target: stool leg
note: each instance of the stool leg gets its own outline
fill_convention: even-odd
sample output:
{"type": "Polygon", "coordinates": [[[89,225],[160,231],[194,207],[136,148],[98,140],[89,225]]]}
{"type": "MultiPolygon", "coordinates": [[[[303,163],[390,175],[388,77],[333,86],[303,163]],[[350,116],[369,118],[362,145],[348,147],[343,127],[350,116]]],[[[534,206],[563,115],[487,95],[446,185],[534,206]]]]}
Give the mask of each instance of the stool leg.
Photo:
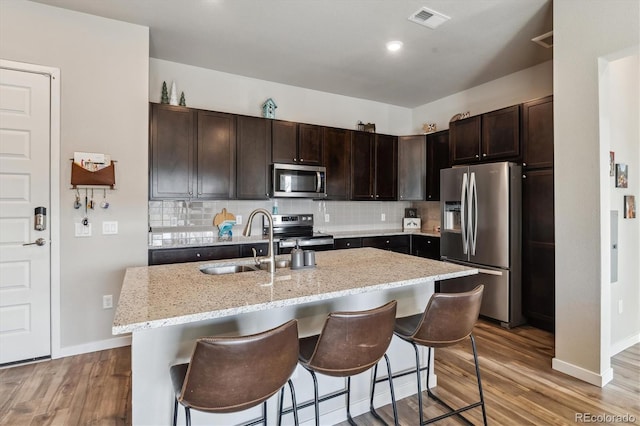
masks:
{"type": "Polygon", "coordinates": [[[350,380],[351,376],[347,377],[347,386],[346,401],[347,419],[350,425],[355,426],[357,426],[355,422],[354,422],[350,413],[350,380]]]}
{"type": "Polygon", "coordinates": [[[177,395],[174,399],[174,403],[173,418],[173,426],[177,426],[178,405],[178,402],[177,395]]]}
{"type": "Polygon", "coordinates": [[[185,408],[186,426],[191,426],[191,420],[190,411],[189,407],[185,407],[185,408]]]}
{"type": "Polygon", "coordinates": [[[319,426],[319,404],[318,389],[318,385],[316,376],[314,372],[310,370],[309,370],[312,376],[314,384],[314,398],[315,420],[315,426],[319,426]]]}
{"type": "Polygon", "coordinates": [[[284,387],[282,387],[280,391],[280,394],[278,408],[278,413],[277,426],[281,425],[282,416],[282,412],[284,401],[284,387]]]}
{"type": "Polygon", "coordinates": [[[375,391],[376,382],[377,376],[378,365],[377,362],[374,368],[372,382],[372,386],[370,398],[370,411],[374,417],[380,420],[380,421],[384,421],[383,420],[376,411],[373,404],[375,391]]]}
{"type": "Polygon", "coordinates": [[[485,426],[487,425],[487,422],[485,406],[483,394],[480,374],[479,365],[474,336],[471,334],[470,336],[473,352],[474,357],[476,374],[477,378],[479,392],[482,411],[483,417],[483,422],[485,426]]]}
{"type": "Polygon", "coordinates": [[[291,395],[293,412],[294,418],[294,422],[295,426],[299,426],[298,412],[296,399],[294,386],[292,381],[288,379],[288,384],[290,389],[291,395]]]}
{"type": "MultiPolygon", "coordinates": [[[[394,389],[393,384],[392,375],[389,358],[385,352],[384,357],[386,362],[388,375],[389,379],[389,383],[391,396],[394,419],[394,426],[398,426],[398,416],[396,402],[394,389]]],[[[377,369],[377,363],[376,366],[377,369]]],[[[373,400],[372,403],[373,405],[373,400]]]]}
{"type": "Polygon", "coordinates": [[[263,421],[265,426],[267,426],[267,402],[265,401],[262,405],[262,414],[263,412],[262,419],[263,421]]]}
{"type": "MultiPolygon", "coordinates": [[[[418,347],[415,343],[411,342],[412,346],[414,347],[416,362],[417,385],[418,395],[418,401],[419,415],[420,425],[422,425],[424,417],[422,403],[423,403],[422,398],[421,378],[420,369],[420,360],[418,347]]],[[[427,369],[427,378],[429,373],[427,369]]]]}
{"type": "Polygon", "coordinates": [[[431,390],[429,380],[430,382],[430,371],[432,355],[432,348],[428,347],[428,351],[427,372],[427,393],[430,397],[439,401],[441,400],[433,394],[431,390]]]}

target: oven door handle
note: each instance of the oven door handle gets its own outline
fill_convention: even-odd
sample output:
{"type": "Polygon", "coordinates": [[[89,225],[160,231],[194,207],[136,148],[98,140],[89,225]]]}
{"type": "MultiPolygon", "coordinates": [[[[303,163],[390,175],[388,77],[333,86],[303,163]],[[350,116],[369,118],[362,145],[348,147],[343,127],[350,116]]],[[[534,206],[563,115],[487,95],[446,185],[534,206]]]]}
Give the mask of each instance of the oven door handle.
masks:
{"type": "MultiPolygon", "coordinates": [[[[331,245],[334,243],[334,239],[330,237],[325,238],[303,239],[298,239],[299,247],[305,247],[323,245],[331,245]]],[[[279,248],[290,248],[295,247],[297,241],[293,240],[284,240],[279,242],[279,248]]]]}

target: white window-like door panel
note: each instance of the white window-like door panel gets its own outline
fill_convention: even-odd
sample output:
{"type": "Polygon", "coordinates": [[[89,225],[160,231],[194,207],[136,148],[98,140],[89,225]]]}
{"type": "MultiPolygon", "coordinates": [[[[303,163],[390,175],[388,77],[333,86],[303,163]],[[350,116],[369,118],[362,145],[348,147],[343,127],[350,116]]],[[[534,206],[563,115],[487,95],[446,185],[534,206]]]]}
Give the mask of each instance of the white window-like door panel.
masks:
{"type": "Polygon", "coordinates": [[[0,69],[0,364],[49,356],[51,352],[50,299],[50,230],[34,231],[34,208],[42,206],[50,210],[50,77],[46,75],[5,69],[0,69]],[[25,244],[33,242],[42,237],[47,243],[42,246],[25,244]]]}

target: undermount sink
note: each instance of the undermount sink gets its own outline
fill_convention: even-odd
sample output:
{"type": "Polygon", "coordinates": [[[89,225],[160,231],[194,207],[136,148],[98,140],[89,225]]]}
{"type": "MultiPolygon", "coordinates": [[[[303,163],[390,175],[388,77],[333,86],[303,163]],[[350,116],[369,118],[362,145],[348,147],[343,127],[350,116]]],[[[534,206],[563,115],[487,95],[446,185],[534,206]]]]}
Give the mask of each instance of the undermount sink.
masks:
{"type": "Polygon", "coordinates": [[[211,266],[207,266],[200,269],[201,272],[207,274],[212,275],[216,275],[231,274],[243,272],[257,271],[258,270],[257,266],[252,265],[248,264],[242,265],[231,265],[211,266]]]}

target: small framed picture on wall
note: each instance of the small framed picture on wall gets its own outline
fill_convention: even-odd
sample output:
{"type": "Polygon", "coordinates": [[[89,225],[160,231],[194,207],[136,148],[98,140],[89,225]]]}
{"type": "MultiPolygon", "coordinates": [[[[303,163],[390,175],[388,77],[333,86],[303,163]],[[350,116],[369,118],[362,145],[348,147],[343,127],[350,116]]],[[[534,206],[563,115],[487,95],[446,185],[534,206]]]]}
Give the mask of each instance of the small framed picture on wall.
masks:
{"type": "Polygon", "coordinates": [[[615,176],[616,182],[615,186],[618,188],[628,188],[628,168],[627,164],[618,163],[616,166],[616,171],[615,176]]]}
{"type": "Polygon", "coordinates": [[[626,195],[628,196],[624,196],[624,218],[635,218],[636,216],[635,203],[635,197],[632,195],[626,195]]]}

